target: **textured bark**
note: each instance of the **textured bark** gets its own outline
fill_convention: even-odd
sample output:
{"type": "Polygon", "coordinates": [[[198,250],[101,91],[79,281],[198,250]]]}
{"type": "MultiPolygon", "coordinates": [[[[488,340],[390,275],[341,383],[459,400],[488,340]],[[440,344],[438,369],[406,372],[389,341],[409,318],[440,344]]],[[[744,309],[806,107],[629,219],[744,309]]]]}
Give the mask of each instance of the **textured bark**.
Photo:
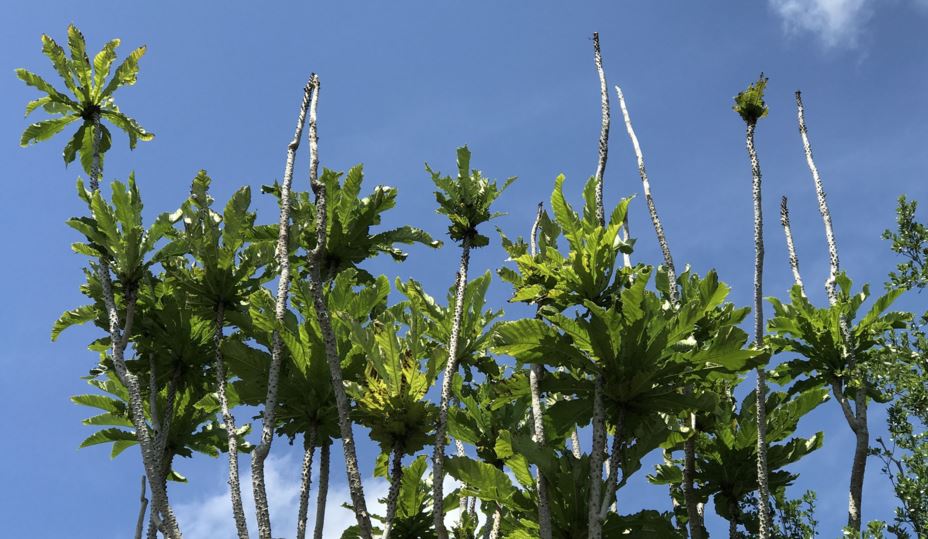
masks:
{"type": "Polygon", "coordinates": [[[297,533],[297,539],[304,539],[306,534],[308,506],[311,482],[311,475],[313,455],[315,449],[317,429],[314,426],[310,428],[308,435],[304,434],[304,453],[302,462],[301,473],[300,501],[298,510],[297,533]]]}
{"type": "Polygon", "coordinates": [[[592,444],[590,458],[590,480],[588,508],[588,521],[589,539],[602,539],[602,522],[599,517],[602,492],[603,460],[606,442],[604,399],[604,378],[602,374],[597,374],[594,381],[594,387],[592,421],[592,444]]]}
{"type": "Polygon", "coordinates": [[[798,285],[803,296],[805,296],[805,291],[801,276],[799,269],[799,263],[794,244],[792,234],[789,216],[788,201],[787,196],[781,197],[780,214],[780,221],[783,228],[788,251],[788,255],[790,266],[794,279],[795,284],[798,285]]]}
{"type": "Polygon", "coordinates": [[[737,504],[734,502],[729,502],[729,514],[731,515],[729,523],[729,539],[738,539],[739,537],[737,530],[738,524],[738,520],[739,512],[737,504]]]}
{"type": "MultiPolygon", "coordinates": [[[[851,470],[847,527],[860,532],[862,521],[862,495],[867,456],[869,451],[868,406],[865,386],[856,390],[854,401],[855,406],[853,420],[848,416],[846,395],[835,393],[848,420],[849,426],[855,435],[855,448],[851,470]]],[[[831,217],[823,184],[814,160],[805,120],[801,94],[798,90],[795,94],[797,109],[798,124],[806,158],[814,183],[820,211],[823,221],[830,262],[830,273],[825,285],[830,304],[834,306],[837,302],[836,278],[840,270],[838,251],[832,225],[831,217]]],[[[853,339],[847,318],[842,317],[839,321],[840,329],[849,370],[854,371],[856,364],[853,339]]],[[[840,384],[832,384],[833,389],[840,388],[840,384]]]]}
{"type": "MultiPolygon", "coordinates": [[[[124,354],[131,332],[137,297],[136,292],[128,286],[125,291],[125,318],[124,325],[120,323],[120,318],[114,295],[112,278],[107,260],[101,258],[97,267],[97,275],[101,285],[103,299],[108,318],[108,330],[111,340],[111,354],[115,372],[121,383],[126,387],[129,399],[130,418],[136,433],[144,466],[152,492],[152,509],[162,515],[162,524],[165,536],[169,539],[181,539],[182,535],[164,489],[157,481],[158,473],[157,459],[154,453],[153,441],[145,417],[142,396],[138,377],[130,372],[125,361],[124,354]]],[[[90,177],[91,192],[98,192],[102,171],[102,162],[99,149],[102,142],[102,132],[100,128],[100,118],[98,113],[94,118],[93,156],[90,177]]]]}
{"type": "Polygon", "coordinates": [[[615,90],[617,94],[628,134],[631,140],[637,161],[639,174],[642,182],[643,190],[650,217],[668,273],[668,278],[671,284],[670,291],[671,301],[675,306],[679,306],[679,295],[676,286],[677,276],[674,263],[666,236],[653,198],[642,152],[630,118],[621,88],[616,85],[615,90]]]}
{"type": "Polygon", "coordinates": [[[384,522],[384,533],[381,539],[389,539],[391,535],[393,523],[395,516],[403,473],[402,462],[402,446],[399,442],[395,442],[393,447],[391,453],[390,486],[386,503],[386,514],[384,522]]]}
{"type": "Polygon", "coordinates": [[[576,429],[571,432],[571,451],[573,455],[576,459],[580,459],[582,455],[580,444],[579,436],[576,429]]]}
{"type": "MultiPolygon", "coordinates": [[[[269,367],[268,384],[263,415],[260,441],[253,451],[251,463],[253,495],[254,495],[259,538],[264,539],[271,539],[271,526],[264,474],[264,465],[273,441],[283,343],[277,328],[272,334],[271,363],[269,367]]],[[[275,254],[279,269],[279,277],[275,308],[275,317],[278,324],[282,324],[286,310],[290,283],[289,238],[289,230],[291,207],[290,195],[292,182],[294,161],[302,133],[313,90],[313,76],[305,86],[294,135],[287,148],[287,156],[281,188],[279,231],[275,254]]],[[[305,527],[305,516],[302,522],[305,527]]]]}
{"type": "MultiPolygon", "coordinates": [[[[752,167],[752,189],[754,213],[754,235],[755,253],[754,276],[754,328],[755,346],[761,349],[764,345],[763,312],[763,268],[764,256],[761,173],[754,142],[756,123],[748,123],[746,131],[746,145],[752,167]]],[[[764,367],[757,367],[756,399],[758,435],[757,442],[757,471],[759,490],[758,503],[759,535],[761,539],[770,537],[771,522],[770,497],[768,482],[766,420],[766,373],[764,367]]]]}
{"type": "Polygon", "coordinates": [[[314,539],[322,539],[323,537],[328,487],[329,483],[330,455],[331,444],[327,443],[323,443],[320,449],[320,464],[319,481],[317,499],[317,506],[315,516],[314,539]]]}
{"type": "Polygon", "coordinates": [[[141,484],[140,507],[136,525],[135,539],[141,539],[142,537],[144,526],[145,516],[149,501],[146,496],[146,478],[143,474],[141,478],[141,484]]]}
{"type": "MultiPolygon", "coordinates": [[[[465,448],[462,442],[458,439],[452,438],[455,446],[458,457],[462,457],[466,456],[465,448]]],[[[460,502],[460,506],[463,508],[462,513],[462,519],[464,513],[469,504],[470,498],[467,496],[462,496],[460,502]]]]}
{"type": "Polygon", "coordinates": [[[463,315],[463,307],[464,293],[466,288],[471,244],[471,239],[468,235],[462,240],[462,248],[458,274],[450,339],[448,346],[448,358],[443,375],[438,420],[436,426],[435,441],[433,447],[433,464],[432,468],[433,478],[433,516],[437,537],[441,539],[447,539],[448,535],[444,525],[443,490],[444,472],[443,468],[452,379],[457,370],[457,359],[461,322],[463,315]]]}
{"type": "Polygon", "coordinates": [[[224,307],[221,302],[216,309],[213,339],[214,347],[214,364],[216,376],[217,394],[220,405],[224,429],[227,434],[229,470],[229,477],[228,482],[234,518],[239,539],[245,539],[249,537],[241,493],[238,463],[238,439],[235,419],[230,410],[226,391],[227,379],[225,364],[221,348],[223,339],[224,315],[224,307]]]}
{"type": "MultiPolygon", "coordinates": [[[[542,364],[531,364],[529,375],[529,383],[531,399],[531,407],[533,423],[533,433],[535,442],[544,448],[546,441],[541,394],[539,385],[545,371],[542,364]]],[[[551,518],[547,487],[547,480],[538,468],[537,476],[538,512],[539,534],[541,539],[552,539],[551,518]]],[[[536,215],[531,231],[530,244],[530,250],[533,257],[537,254],[537,234],[543,212],[543,204],[539,203],[536,215]]]]}
{"type": "Polygon", "coordinates": [[[489,532],[488,537],[490,539],[499,539],[500,535],[501,522],[502,516],[502,511],[500,505],[496,504],[494,512],[492,516],[492,525],[489,532]]]}
{"type": "Polygon", "coordinates": [[[684,441],[684,458],[683,481],[682,487],[687,514],[687,521],[690,539],[702,539],[702,526],[701,517],[698,510],[698,499],[694,488],[695,472],[695,418],[691,414],[690,419],[690,429],[694,434],[684,441]]]}
{"type": "Polygon", "coordinates": [[[318,139],[316,125],[316,114],[320,85],[318,76],[313,75],[313,90],[310,107],[309,135],[310,155],[310,178],[311,186],[316,198],[315,208],[317,244],[310,256],[310,286],[313,296],[314,305],[323,338],[325,353],[337,406],[339,428],[342,441],[347,479],[351,500],[362,539],[372,539],[371,519],[367,509],[358,463],[352,428],[352,422],[349,416],[351,408],[345,388],[335,334],[326,303],[322,278],[322,267],[325,253],[327,217],[326,187],[318,180],[318,139]]]}
{"type": "Polygon", "coordinates": [[[603,66],[598,32],[593,32],[594,62],[599,77],[601,98],[601,129],[598,148],[598,162],[595,174],[596,182],[596,190],[595,195],[597,220],[601,223],[605,222],[603,195],[603,181],[608,153],[608,141],[610,125],[610,110],[607,85],[603,66]]]}
{"type": "Polygon", "coordinates": [[[600,510],[599,518],[601,522],[607,517],[611,506],[615,503],[618,482],[620,455],[622,445],[622,441],[624,422],[624,410],[620,412],[616,428],[612,448],[608,463],[607,472],[606,492],[601,505],[600,510]]]}

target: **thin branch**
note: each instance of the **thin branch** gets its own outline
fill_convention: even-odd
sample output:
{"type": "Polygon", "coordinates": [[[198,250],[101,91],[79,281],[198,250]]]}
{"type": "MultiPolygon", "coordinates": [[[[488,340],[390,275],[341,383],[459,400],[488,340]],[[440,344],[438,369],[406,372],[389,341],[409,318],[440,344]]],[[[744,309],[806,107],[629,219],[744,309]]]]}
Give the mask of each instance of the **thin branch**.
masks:
{"type": "Polygon", "coordinates": [[[141,482],[140,507],[136,525],[135,539],[141,539],[143,533],[145,516],[149,501],[146,497],[146,479],[145,475],[141,475],[141,482]]]}
{"type": "Polygon", "coordinates": [[[315,514],[314,539],[322,539],[323,537],[325,516],[327,500],[327,494],[329,482],[330,458],[330,452],[331,444],[326,441],[322,444],[320,451],[319,483],[318,488],[316,513],[315,514]]]}
{"type": "Polygon", "coordinates": [[[317,108],[320,83],[318,75],[313,74],[313,90],[310,106],[309,133],[310,159],[310,183],[316,198],[315,205],[316,246],[310,254],[310,282],[316,314],[323,338],[325,352],[338,412],[338,420],[344,455],[344,459],[351,500],[362,539],[372,539],[371,519],[367,509],[358,463],[352,428],[352,422],[349,416],[351,407],[345,389],[336,338],[326,302],[322,272],[325,254],[327,219],[327,201],[325,185],[318,178],[318,159],[317,108]]]}
{"type": "Polygon", "coordinates": [[[308,504],[311,485],[311,475],[313,456],[316,444],[317,429],[314,425],[310,427],[308,435],[304,432],[304,452],[301,470],[301,477],[300,500],[298,509],[297,532],[296,539],[304,539],[306,534],[307,522],[308,504]]]}
{"type": "Polygon", "coordinates": [[[798,285],[803,296],[806,295],[799,268],[799,263],[793,240],[789,216],[788,201],[787,196],[781,197],[780,212],[780,221],[783,228],[788,251],[789,261],[795,284],[798,285]]]}
{"type": "Polygon", "coordinates": [[[610,109],[607,85],[603,65],[598,32],[593,32],[594,60],[600,83],[601,101],[601,129],[598,148],[598,161],[595,175],[596,181],[596,191],[595,196],[597,217],[600,223],[604,225],[605,221],[603,197],[603,182],[608,152],[608,141],[610,125],[610,109]]]}
{"type": "Polygon", "coordinates": [[[283,346],[279,328],[283,323],[286,311],[290,282],[289,236],[291,205],[291,189],[295,156],[299,145],[307,111],[310,104],[313,89],[312,76],[305,86],[294,135],[287,147],[287,155],[280,195],[280,206],[279,227],[275,255],[280,272],[275,307],[275,318],[277,323],[272,336],[271,362],[269,368],[267,391],[262,421],[262,428],[260,441],[253,451],[251,464],[253,489],[259,537],[263,539],[271,539],[271,524],[264,477],[264,464],[271,447],[273,440],[283,346]]]}

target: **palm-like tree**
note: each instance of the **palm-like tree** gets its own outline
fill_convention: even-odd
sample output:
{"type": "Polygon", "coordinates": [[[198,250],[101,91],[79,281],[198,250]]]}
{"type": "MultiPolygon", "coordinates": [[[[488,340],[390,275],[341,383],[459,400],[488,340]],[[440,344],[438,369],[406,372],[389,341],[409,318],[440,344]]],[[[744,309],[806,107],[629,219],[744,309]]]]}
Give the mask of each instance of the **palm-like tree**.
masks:
{"type": "Polygon", "coordinates": [[[447,343],[448,359],[444,369],[435,437],[433,460],[433,502],[435,506],[433,513],[435,527],[439,539],[448,539],[444,525],[443,492],[444,456],[452,379],[458,368],[459,339],[463,315],[465,294],[471,249],[488,245],[490,239],[477,231],[478,226],[500,215],[491,211],[492,204],[516,178],[510,177],[501,186],[483,176],[479,170],[470,170],[471,153],[466,146],[457,150],[458,175],[455,179],[441,174],[426,166],[437,188],[435,195],[439,206],[437,212],[448,217],[450,223],[448,233],[452,240],[461,244],[461,257],[455,284],[456,288],[454,306],[447,343]]]}
{"type": "Polygon", "coordinates": [[[23,133],[20,142],[22,146],[49,139],[76,121],[82,122],[65,147],[63,155],[66,164],[73,162],[77,154],[85,171],[90,177],[91,190],[97,190],[102,171],[103,155],[111,146],[111,133],[103,123],[104,119],[128,135],[130,149],[134,149],[138,140],[149,141],[155,136],[140,126],[138,122],[122,112],[115,103],[113,93],[121,87],[134,85],[137,80],[139,61],[147,49],[143,46],[135,49],[122,61],[110,77],[120,39],[112,39],[90,62],[83,34],[73,25],[69,25],[68,32],[69,60],[64,49],[48,35],[42,35],[42,51],[49,59],[67,90],[62,92],[40,76],[21,68],[16,70],[17,77],[46,95],[27,103],[26,110],[27,116],[40,107],[55,117],[30,124],[23,133]]]}
{"type": "Polygon", "coordinates": [[[241,496],[238,469],[239,432],[236,427],[227,390],[228,378],[223,352],[224,328],[228,322],[227,311],[231,313],[244,311],[247,299],[261,286],[264,279],[257,272],[271,260],[271,252],[266,244],[248,242],[253,233],[255,214],[248,211],[250,203],[250,190],[246,187],[234,192],[221,215],[212,210],[213,201],[208,191],[211,180],[204,171],[200,171],[192,183],[190,198],[182,205],[176,218],[183,220],[184,231],[175,242],[192,256],[194,263],[189,265],[184,257],[177,257],[168,262],[168,270],[180,287],[189,293],[202,313],[213,321],[214,369],[217,393],[225,428],[228,434],[229,474],[230,493],[239,537],[248,538],[248,531],[241,496]]]}

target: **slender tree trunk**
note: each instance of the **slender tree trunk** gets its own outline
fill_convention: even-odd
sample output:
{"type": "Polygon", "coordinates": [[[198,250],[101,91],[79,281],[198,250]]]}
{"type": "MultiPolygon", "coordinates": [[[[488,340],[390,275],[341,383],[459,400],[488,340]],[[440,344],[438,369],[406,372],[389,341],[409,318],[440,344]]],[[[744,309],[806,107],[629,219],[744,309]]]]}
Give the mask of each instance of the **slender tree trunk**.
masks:
{"type": "Polygon", "coordinates": [[[217,394],[220,405],[224,428],[227,434],[229,469],[229,477],[228,482],[232,507],[238,535],[240,539],[245,539],[249,537],[241,493],[238,463],[238,438],[235,420],[230,409],[226,392],[227,376],[222,350],[224,319],[224,305],[220,302],[216,309],[213,340],[215,351],[214,363],[216,376],[217,394]]]}
{"type": "Polygon", "coordinates": [[[300,501],[298,511],[297,534],[297,539],[304,539],[306,534],[308,506],[311,482],[311,477],[313,454],[315,449],[317,430],[315,426],[311,426],[308,436],[304,433],[304,453],[301,471],[301,478],[300,501]]]}
{"type": "MultiPolygon", "coordinates": [[[[458,439],[452,438],[456,448],[457,456],[462,457],[466,456],[465,448],[462,442],[458,439]]],[[[462,496],[460,502],[462,509],[462,520],[465,513],[470,502],[468,496],[462,496]]]]}
{"type": "MultiPolygon", "coordinates": [[[[544,367],[540,364],[532,364],[529,373],[529,383],[531,398],[531,406],[533,422],[533,434],[536,443],[543,447],[546,445],[546,439],[540,386],[540,382],[544,374],[544,367]]],[[[539,467],[537,473],[538,513],[540,539],[552,539],[551,518],[547,488],[547,480],[542,474],[539,467]]],[[[537,255],[537,234],[543,212],[543,204],[539,203],[537,212],[531,231],[530,244],[532,257],[537,255]]]]}
{"type": "Polygon", "coordinates": [[[610,108],[608,96],[608,90],[603,67],[598,31],[593,33],[594,61],[600,82],[601,104],[601,129],[598,148],[599,156],[595,175],[597,182],[595,195],[597,220],[601,223],[605,224],[603,186],[603,180],[608,154],[608,141],[610,125],[610,108]]]}
{"type": "MultiPolygon", "coordinates": [[[[631,141],[636,158],[644,194],[650,217],[664,261],[665,266],[668,276],[670,301],[675,309],[679,308],[680,299],[677,287],[677,277],[675,266],[666,236],[653,198],[642,151],[631,121],[622,90],[617,84],[615,89],[620,105],[627,132],[631,141]]],[[[686,504],[691,537],[697,539],[701,538],[702,520],[697,509],[697,500],[694,489],[695,467],[695,440],[692,436],[684,442],[684,456],[683,491],[686,504]]],[[[694,434],[696,422],[695,414],[690,414],[689,420],[691,429],[694,434]]],[[[686,393],[692,393],[692,386],[687,386],[686,393]]]]}
{"type": "Polygon", "coordinates": [[[352,422],[349,416],[351,408],[345,389],[336,338],[326,302],[322,272],[325,256],[327,217],[326,187],[318,178],[318,139],[316,125],[316,114],[320,84],[318,76],[313,75],[313,89],[310,107],[309,135],[310,149],[310,182],[316,198],[315,209],[317,244],[310,256],[310,283],[317,317],[321,330],[338,412],[340,433],[342,441],[347,479],[353,507],[362,539],[372,539],[371,519],[367,509],[358,463],[352,428],[352,422]]]}
{"type": "Polygon", "coordinates": [[[799,263],[793,240],[790,222],[788,204],[788,200],[786,196],[782,196],[781,200],[780,211],[781,216],[780,221],[783,228],[787,247],[790,266],[794,279],[795,284],[798,285],[803,296],[806,295],[799,268],[799,263]]]}
{"type": "Polygon", "coordinates": [[[579,436],[577,431],[575,428],[571,433],[571,451],[573,455],[576,459],[580,459],[582,455],[580,444],[579,436]]]}
{"type": "Polygon", "coordinates": [[[141,480],[141,484],[140,507],[136,525],[135,539],[142,539],[142,535],[144,530],[144,526],[145,516],[149,501],[146,496],[146,477],[142,474],[141,480]]]}
{"type": "Polygon", "coordinates": [[[447,539],[448,535],[444,525],[443,488],[444,472],[443,468],[452,379],[457,370],[457,359],[461,322],[463,314],[464,293],[466,289],[471,243],[471,237],[466,235],[462,242],[462,248],[457,283],[450,339],[448,346],[448,357],[443,376],[438,418],[434,444],[432,474],[433,472],[433,516],[436,533],[439,539],[447,539]]]}
{"type": "MultiPolygon", "coordinates": [[[[111,340],[111,354],[116,375],[122,384],[126,387],[129,399],[130,417],[136,432],[144,467],[151,487],[153,509],[162,515],[165,534],[168,539],[181,539],[182,535],[164,489],[157,482],[157,464],[150,431],[146,424],[141,391],[138,377],[130,372],[124,358],[124,354],[131,332],[137,297],[136,291],[128,286],[125,291],[125,322],[121,325],[108,262],[101,258],[97,267],[97,275],[101,285],[103,299],[108,317],[108,330],[111,340]]],[[[99,149],[102,142],[102,133],[99,114],[94,119],[93,155],[90,177],[91,192],[99,192],[99,185],[102,174],[102,157],[99,149]]]]}
{"type": "Polygon", "coordinates": [[[499,539],[500,535],[501,522],[502,516],[502,510],[500,504],[495,504],[495,508],[492,517],[492,524],[488,536],[489,539],[499,539]]]}
{"type": "MultiPolygon", "coordinates": [[[[600,372],[595,375],[594,384],[592,425],[592,444],[590,460],[590,495],[588,503],[588,527],[589,539],[600,539],[602,534],[602,523],[599,517],[599,506],[601,498],[604,456],[606,441],[606,431],[604,403],[604,375],[600,372]]],[[[595,197],[596,215],[600,225],[605,227],[604,199],[603,194],[604,175],[608,153],[608,140],[610,120],[608,90],[602,63],[598,32],[593,32],[594,60],[600,82],[601,106],[601,129],[598,148],[598,162],[595,175],[596,187],[595,197]]]]}
{"type": "Polygon", "coordinates": [[[323,443],[320,449],[320,470],[317,500],[317,505],[315,517],[314,539],[322,539],[323,537],[328,487],[329,483],[330,451],[331,445],[328,443],[323,443]]]}
{"type": "MultiPolygon", "coordinates": [[[[174,455],[170,450],[164,450],[161,459],[159,474],[162,488],[167,492],[167,476],[172,467],[174,455]]],[[[149,511],[149,521],[146,539],[156,539],[159,531],[163,533],[162,522],[155,511],[149,511]]]]}
{"type": "Polygon", "coordinates": [[[610,465],[607,474],[606,491],[600,509],[599,518],[601,522],[605,520],[608,515],[610,507],[615,503],[618,483],[619,468],[624,432],[623,433],[625,410],[620,410],[616,426],[616,430],[613,440],[613,444],[609,460],[610,465]]]}
{"type": "Polygon", "coordinates": [[[729,502],[729,512],[730,516],[729,525],[729,539],[738,539],[738,532],[737,532],[739,512],[738,508],[737,503],[733,502],[729,502]]]}
{"type": "Polygon", "coordinates": [[[382,539],[390,539],[394,521],[403,473],[402,462],[402,444],[398,442],[394,442],[391,454],[390,487],[386,503],[386,514],[384,524],[385,530],[382,539]]]}
{"type": "MultiPolygon", "coordinates": [[[[764,256],[761,173],[754,142],[756,123],[752,122],[747,124],[746,135],[746,145],[751,164],[753,180],[752,187],[754,214],[754,233],[755,253],[754,276],[754,324],[755,346],[761,349],[764,345],[763,312],[763,266],[764,256]]],[[[770,500],[767,459],[766,382],[766,373],[764,367],[757,367],[756,399],[758,435],[757,442],[757,471],[759,490],[758,514],[760,538],[765,539],[770,536],[771,522],[770,500]]]]}
{"type": "Polygon", "coordinates": [[[590,492],[588,504],[588,521],[589,539],[600,539],[602,535],[602,522],[599,517],[602,492],[603,460],[606,442],[604,400],[603,396],[604,388],[604,378],[602,374],[597,374],[594,383],[592,422],[592,445],[590,459],[590,492]]]}
{"type": "MultiPolygon", "coordinates": [[[[253,451],[251,460],[252,482],[259,536],[262,539],[271,539],[271,526],[264,474],[264,465],[273,441],[278,390],[283,345],[278,328],[272,334],[271,361],[269,371],[267,392],[262,420],[262,428],[260,441],[253,451]]],[[[289,230],[291,207],[290,196],[295,155],[298,148],[313,89],[312,78],[305,86],[294,135],[287,148],[287,158],[281,188],[279,230],[275,255],[280,273],[275,308],[275,317],[278,324],[282,324],[287,306],[287,299],[290,283],[289,230]]],[[[302,522],[305,531],[305,511],[302,522]]]]}
{"type": "MultiPolygon", "coordinates": [[[[845,413],[849,426],[855,435],[855,448],[851,470],[847,527],[860,532],[862,521],[862,494],[867,458],[869,451],[869,433],[868,424],[866,386],[856,389],[854,400],[855,408],[853,416],[845,413]]],[[[822,181],[814,161],[811,145],[809,141],[805,120],[801,94],[798,90],[795,94],[799,128],[806,158],[815,186],[820,212],[822,216],[829,253],[830,265],[830,272],[825,285],[830,304],[834,306],[837,302],[836,278],[840,270],[838,251],[832,225],[831,217],[822,181]]],[[[839,324],[849,371],[853,371],[856,367],[853,337],[851,333],[848,319],[841,317],[839,324]]],[[[839,399],[845,409],[846,398],[839,399]]]]}

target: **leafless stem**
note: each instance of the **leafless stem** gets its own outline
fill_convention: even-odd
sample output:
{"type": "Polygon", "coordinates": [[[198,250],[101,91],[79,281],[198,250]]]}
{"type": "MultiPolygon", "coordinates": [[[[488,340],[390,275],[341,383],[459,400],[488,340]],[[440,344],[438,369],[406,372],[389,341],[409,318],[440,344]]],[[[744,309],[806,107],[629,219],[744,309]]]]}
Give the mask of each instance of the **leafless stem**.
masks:
{"type": "MultiPolygon", "coordinates": [[[[268,384],[263,415],[260,441],[253,451],[251,463],[253,491],[255,502],[259,538],[264,539],[271,539],[271,524],[264,475],[264,464],[273,442],[274,428],[283,345],[278,329],[275,328],[272,337],[271,362],[269,367],[268,384]]],[[[278,237],[275,254],[280,274],[275,306],[275,317],[278,325],[282,324],[286,310],[290,283],[289,235],[291,205],[291,189],[295,156],[298,149],[307,112],[313,91],[313,76],[304,87],[302,101],[293,138],[287,147],[287,156],[280,194],[280,209],[278,237]]],[[[305,530],[305,516],[302,522],[305,530]]]]}
{"type": "Polygon", "coordinates": [[[444,468],[444,453],[446,441],[446,434],[453,375],[457,372],[457,360],[461,322],[463,317],[464,294],[466,289],[471,243],[471,236],[465,236],[462,242],[462,248],[457,283],[450,339],[448,346],[448,357],[443,375],[438,420],[436,426],[432,468],[433,478],[433,511],[434,525],[438,539],[447,539],[448,535],[444,525],[443,490],[444,468]]]}
{"type": "Polygon", "coordinates": [[[329,481],[330,459],[330,451],[331,445],[325,441],[320,448],[320,464],[319,481],[317,499],[317,506],[315,516],[314,539],[322,539],[324,530],[324,525],[329,481]]]}
{"type": "Polygon", "coordinates": [[[388,494],[386,506],[386,514],[384,522],[384,526],[385,530],[382,539],[389,539],[391,536],[403,474],[402,461],[402,444],[398,441],[394,443],[391,453],[390,488],[388,494]]]}
{"type": "Polygon", "coordinates": [[[789,217],[788,200],[785,195],[781,199],[780,212],[781,217],[780,221],[783,228],[788,251],[789,261],[795,284],[798,285],[803,296],[805,296],[805,292],[799,269],[799,264],[793,240],[789,217]]]}
{"type": "Polygon", "coordinates": [[[311,483],[311,475],[313,455],[316,444],[317,429],[314,425],[310,427],[308,434],[304,433],[304,453],[302,462],[301,473],[300,501],[298,510],[297,533],[297,539],[304,539],[306,534],[307,522],[308,505],[311,483]]]}
{"type": "Polygon", "coordinates": [[[319,76],[313,75],[313,90],[310,106],[309,135],[310,149],[310,183],[315,196],[316,237],[317,243],[310,256],[310,282],[316,314],[323,338],[324,346],[339,417],[339,426],[344,454],[346,472],[351,500],[362,539],[372,539],[372,530],[370,516],[367,509],[358,463],[350,415],[350,405],[344,385],[340,358],[338,354],[336,338],[326,302],[322,274],[326,247],[327,207],[326,186],[318,179],[318,138],[316,125],[318,96],[320,91],[319,76]]]}
{"type": "Polygon", "coordinates": [[[595,176],[597,182],[595,195],[597,216],[600,223],[605,223],[603,196],[603,182],[608,152],[608,141],[610,125],[610,109],[607,85],[603,65],[598,32],[593,32],[594,61],[599,78],[601,95],[601,129],[598,150],[599,148],[598,161],[595,176]]]}
{"type": "Polygon", "coordinates": [[[145,516],[149,501],[146,497],[146,479],[145,475],[141,475],[141,484],[140,507],[136,525],[135,539],[141,539],[143,533],[145,516]]]}

